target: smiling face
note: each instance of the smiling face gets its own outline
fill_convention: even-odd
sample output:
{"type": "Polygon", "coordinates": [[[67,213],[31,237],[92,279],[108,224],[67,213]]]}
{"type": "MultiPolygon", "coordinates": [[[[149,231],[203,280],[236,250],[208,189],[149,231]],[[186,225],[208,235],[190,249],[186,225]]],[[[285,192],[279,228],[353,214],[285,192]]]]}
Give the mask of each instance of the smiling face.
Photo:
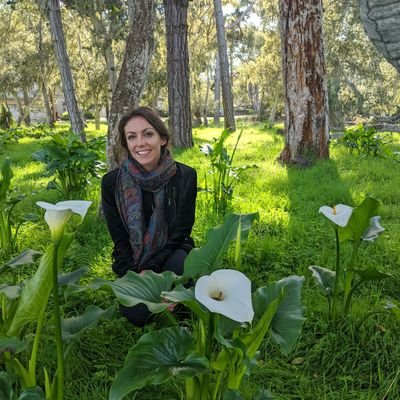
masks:
{"type": "Polygon", "coordinates": [[[125,126],[125,136],[128,149],[132,157],[144,167],[149,172],[154,171],[157,167],[161,153],[161,147],[167,143],[167,140],[161,137],[154,127],[144,118],[140,116],[135,116],[129,120],[125,126]]]}

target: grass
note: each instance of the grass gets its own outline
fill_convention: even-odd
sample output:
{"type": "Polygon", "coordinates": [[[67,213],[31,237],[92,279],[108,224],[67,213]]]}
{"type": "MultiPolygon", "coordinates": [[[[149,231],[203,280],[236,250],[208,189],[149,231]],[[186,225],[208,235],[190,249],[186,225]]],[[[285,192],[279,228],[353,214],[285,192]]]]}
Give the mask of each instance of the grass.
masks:
{"type": "MultiPolygon", "coordinates": [[[[276,399],[323,400],[355,399],[381,400],[398,399],[400,390],[400,322],[382,314],[373,315],[357,326],[367,311],[382,310],[384,301],[389,299],[399,304],[400,228],[399,212],[400,198],[400,170],[398,162],[390,159],[359,158],[349,154],[343,147],[331,146],[331,159],[319,161],[309,169],[281,166],[276,160],[283,146],[283,137],[259,124],[246,126],[236,154],[235,165],[257,164],[259,169],[247,171],[235,189],[231,210],[242,213],[260,212],[260,219],[243,245],[243,268],[245,273],[259,285],[294,274],[306,276],[303,300],[307,319],[297,344],[288,356],[282,355],[276,345],[268,340],[261,349],[258,366],[244,383],[243,392],[250,396],[261,385],[274,392],[276,399]],[[334,268],[334,232],[318,212],[319,206],[339,204],[358,205],[368,193],[381,201],[381,223],[387,229],[376,241],[360,248],[358,266],[373,266],[393,274],[393,279],[377,283],[367,283],[357,291],[350,316],[333,324],[327,322],[325,298],[318,291],[310,277],[307,266],[316,265],[334,268]]],[[[72,347],[67,356],[66,399],[98,400],[105,399],[116,371],[121,368],[127,351],[144,332],[131,326],[121,316],[110,321],[106,321],[84,335],[80,342],[72,347]]],[[[62,268],[67,271],[86,265],[90,268],[86,281],[98,276],[113,279],[110,266],[112,245],[104,221],[98,218],[99,181],[94,179],[86,195],[93,203],[62,268]]],[[[43,177],[44,166],[30,159],[30,154],[48,140],[47,136],[39,138],[24,137],[16,144],[7,145],[0,157],[0,164],[6,155],[12,158],[14,175],[13,184],[29,196],[17,206],[17,213],[40,212],[34,203],[39,200],[54,202],[61,200],[57,192],[45,190],[48,178],[43,177]]],[[[196,168],[200,187],[208,168],[207,158],[199,152],[199,145],[219,135],[220,129],[202,128],[194,131],[195,148],[174,151],[174,158],[196,168]]],[[[19,250],[28,247],[43,251],[50,240],[43,219],[39,223],[23,226],[18,237],[19,250]]],[[[203,243],[206,230],[220,222],[210,211],[203,193],[199,193],[193,235],[198,246],[203,243]]],[[[66,308],[67,313],[85,309],[90,304],[108,306],[116,303],[112,296],[104,293],[86,293],[70,298],[66,308]]],[[[145,388],[126,399],[178,399],[171,385],[145,388]]],[[[47,366],[52,363],[52,343],[49,338],[44,341],[40,362],[47,366]]],[[[392,150],[400,151],[400,134],[393,134],[392,150]]],[[[88,126],[88,138],[106,134],[104,124],[100,133],[88,126]]],[[[233,264],[233,251],[229,251],[225,259],[226,267],[233,264]]],[[[226,142],[233,147],[237,133],[226,142]]],[[[343,258],[349,257],[349,252],[344,250],[343,258]]],[[[143,331],[153,329],[152,324],[143,331]]]]}

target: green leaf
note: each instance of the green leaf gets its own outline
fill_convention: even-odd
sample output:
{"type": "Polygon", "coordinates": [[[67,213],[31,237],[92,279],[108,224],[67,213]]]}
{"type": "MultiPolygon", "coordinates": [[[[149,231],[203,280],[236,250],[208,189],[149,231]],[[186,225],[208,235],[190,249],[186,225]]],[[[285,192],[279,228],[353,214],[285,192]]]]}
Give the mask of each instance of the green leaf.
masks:
{"type": "MultiPolygon", "coordinates": [[[[52,269],[54,245],[52,244],[47,249],[40,261],[39,267],[33,277],[28,280],[22,290],[21,295],[16,312],[7,333],[7,336],[17,336],[20,330],[25,324],[38,318],[41,311],[46,305],[52,289],[52,269]]],[[[60,267],[64,258],[66,252],[72,242],[73,238],[73,234],[64,234],[63,238],[59,246],[57,257],[58,267],[60,267]]]]}
{"type": "Polygon", "coordinates": [[[207,232],[206,242],[203,247],[193,249],[189,254],[185,260],[184,269],[184,275],[188,277],[193,277],[199,275],[208,275],[219,268],[221,264],[223,255],[226,251],[230,243],[237,238],[237,233],[240,220],[241,230],[241,240],[246,239],[252,224],[259,217],[258,213],[246,214],[233,214],[226,215],[223,225],[218,227],[212,228],[207,232]]]}
{"type": "Polygon", "coordinates": [[[339,237],[341,242],[350,241],[356,241],[360,240],[363,234],[370,224],[370,218],[377,215],[380,203],[379,201],[371,197],[367,196],[364,200],[358,207],[354,208],[353,212],[351,216],[347,225],[343,228],[339,227],[339,237]]]}
{"type": "Polygon", "coordinates": [[[0,400],[12,400],[13,396],[12,383],[10,378],[6,372],[2,371],[0,373],[0,400]]]}
{"type": "Polygon", "coordinates": [[[2,165],[1,170],[2,179],[0,179],[0,202],[4,201],[6,199],[8,192],[10,188],[11,180],[13,176],[13,173],[11,167],[11,159],[7,157],[4,161],[2,165]]]}
{"type": "Polygon", "coordinates": [[[271,324],[271,335],[275,342],[281,346],[283,353],[288,354],[298,337],[305,319],[303,316],[304,308],[301,301],[301,293],[304,277],[296,276],[291,276],[258,289],[254,294],[253,305],[256,316],[261,316],[269,304],[283,295],[282,301],[280,302],[271,324]]]}
{"type": "Polygon", "coordinates": [[[162,302],[161,293],[165,291],[170,291],[173,284],[177,277],[174,273],[168,271],[158,274],[150,270],[146,270],[142,276],[132,271],[128,271],[126,275],[121,278],[114,281],[113,282],[101,279],[97,279],[89,286],[93,289],[97,289],[103,287],[107,287],[112,290],[120,303],[128,307],[131,307],[141,303],[145,304],[151,312],[156,313],[162,312],[168,305],[162,302]]]}
{"type": "Polygon", "coordinates": [[[43,390],[39,387],[31,387],[23,390],[18,398],[18,400],[46,400],[45,394],[44,394],[43,390]]]}
{"type": "Polygon", "coordinates": [[[239,390],[228,389],[224,391],[223,400],[244,400],[244,398],[240,392],[239,390]]]}
{"type": "Polygon", "coordinates": [[[172,327],[156,331],[150,332],[142,336],[137,343],[129,352],[125,361],[124,366],[117,374],[109,395],[109,400],[119,400],[132,391],[151,384],[155,385],[163,383],[175,376],[191,377],[199,373],[207,372],[208,368],[208,360],[204,357],[194,352],[195,344],[193,339],[186,329],[179,327],[172,327]]]}
{"type": "Polygon", "coordinates": [[[273,400],[274,398],[274,397],[271,392],[266,389],[260,388],[253,397],[253,399],[251,400],[273,400]]]}
{"type": "Polygon", "coordinates": [[[194,288],[186,288],[182,285],[178,285],[173,291],[167,292],[162,292],[161,297],[169,302],[174,303],[182,303],[187,307],[200,318],[205,322],[207,322],[209,317],[209,311],[204,308],[195,298],[194,293],[194,288]]]}
{"type": "Polygon", "coordinates": [[[31,249],[26,249],[17,256],[7,262],[8,263],[4,264],[12,268],[13,268],[24,265],[33,264],[35,261],[42,253],[39,252],[31,249]]]}
{"type": "Polygon", "coordinates": [[[85,311],[83,315],[76,317],[67,318],[62,320],[62,336],[63,340],[71,340],[79,338],[88,328],[96,327],[98,323],[101,318],[106,319],[110,319],[114,315],[115,311],[115,307],[110,307],[105,310],[91,304],[85,311]]]}
{"type": "Polygon", "coordinates": [[[361,280],[362,281],[366,281],[381,280],[392,277],[392,275],[387,273],[384,273],[380,271],[374,267],[370,267],[364,270],[352,268],[351,270],[355,272],[356,274],[360,276],[361,280]]]}
{"type": "Polygon", "coordinates": [[[319,289],[327,296],[332,296],[334,289],[336,275],[335,271],[330,270],[319,266],[309,266],[309,270],[312,272],[312,276],[317,284],[319,289]]]}
{"type": "Polygon", "coordinates": [[[26,349],[27,346],[26,343],[20,340],[16,337],[0,337],[0,354],[5,352],[9,352],[12,354],[16,354],[26,349]]]}
{"type": "Polygon", "coordinates": [[[0,295],[3,294],[4,294],[6,298],[10,300],[14,300],[18,298],[20,296],[21,290],[21,286],[17,285],[11,285],[4,284],[0,285],[0,295]]]}
{"type": "Polygon", "coordinates": [[[75,270],[69,273],[63,274],[59,274],[58,277],[58,286],[61,287],[67,285],[76,284],[81,278],[85,273],[89,271],[89,267],[82,267],[80,268],[75,270]]]}

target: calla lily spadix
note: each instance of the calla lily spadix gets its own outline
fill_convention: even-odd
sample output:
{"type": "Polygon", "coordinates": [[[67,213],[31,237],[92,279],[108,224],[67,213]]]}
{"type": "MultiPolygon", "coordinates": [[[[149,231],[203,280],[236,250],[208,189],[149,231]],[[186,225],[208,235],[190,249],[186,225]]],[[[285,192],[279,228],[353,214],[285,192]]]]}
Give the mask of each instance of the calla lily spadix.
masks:
{"type": "Polygon", "coordinates": [[[38,201],[36,204],[40,207],[46,210],[44,217],[46,222],[50,228],[52,240],[56,241],[60,240],[63,234],[65,227],[67,223],[70,218],[74,213],[80,215],[83,221],[88,209],[92,202],[91,201],[71,200],[68,201],[63,201],[59,202],[54,205],[46,202],[38,201]]]}
{"type": "Polygon", "coordinates": [[[379,224],[381,217],[379,216],[375,216],[370,218],[370,224],[369,226],[363,234],[361,238],[365,241],[372,241],[376,239],[380,233],[384,231],[385,229],[379,224]]]}
{"type": "Polygon", "coordinates": [[[220,269],[208,275],[200,277],[196,283],[195,288],[195,298],[210,311],[216,313],[223,315],[235,321],[243,323],[252,321],[254,314],[251,297],[251,281],[242,273],[238,271],[229,269],[220,269]]]}
{"type": "Polygon", "coordinates": [[[339,204],[334,207],[323,206],[319,208],[319,212],[323,214],[327,218],[337,225],[344,228],[347,224],[353,212],[353,208],[343,204],[339,204]]]}

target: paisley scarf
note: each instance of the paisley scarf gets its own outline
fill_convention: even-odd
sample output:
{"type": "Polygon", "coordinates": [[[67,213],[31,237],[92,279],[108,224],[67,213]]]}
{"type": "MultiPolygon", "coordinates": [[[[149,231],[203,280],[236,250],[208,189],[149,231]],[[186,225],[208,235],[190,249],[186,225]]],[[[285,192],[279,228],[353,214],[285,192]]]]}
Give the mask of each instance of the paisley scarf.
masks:
{"type": "Polygon", "coordinates": [[[125,223],[129,233],[129,240],[133,253],[133,258],[134,264],[139,270],[146,266],[146,262],[158,251],[164,247],[167,241],[168,229],[165,212],[165,188],[170,179],[176,174],[176,165],[167,149],[162,149],[160,160],[156,170],[149,172],[144,169],[143,166],[130,156],[122,165],[117,184],[116,196],[117,204],[121,216],[125,223]],[[144,215],[143,208],[142,190],[153,193],[154,201],[153,212],[148,223],[147,228],[144,215]]]}

